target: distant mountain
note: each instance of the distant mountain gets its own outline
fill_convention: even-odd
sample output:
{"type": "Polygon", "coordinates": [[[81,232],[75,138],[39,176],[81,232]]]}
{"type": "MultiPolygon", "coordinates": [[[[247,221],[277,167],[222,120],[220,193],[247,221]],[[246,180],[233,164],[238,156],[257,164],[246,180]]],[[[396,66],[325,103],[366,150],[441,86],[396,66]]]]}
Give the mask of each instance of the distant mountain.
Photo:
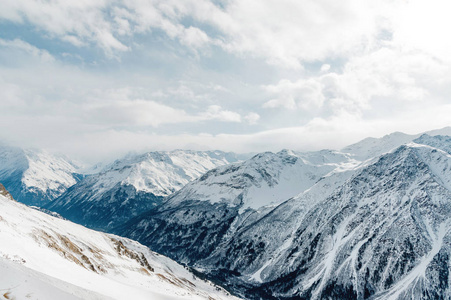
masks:
{"type": "Polygon", "coordinates": [[[198,278],[184,267],[165,257],[151,251],[146,247],[131,240],[94,231],[64,220],[52,217],[9,199],[2,194],[0,200],[0,282],[2,299],[207,299],[237,299],[212,283],[198,278]]]}
{"type": "Polygon", "coordinates": [[[99,173],[86,176],[83,180],[70,188],[56,200],[45,207],[56,212],[68,219],[91,228],[107,231],[111,228],[128,220],[135,216],[159,205],[163,198],[178,190],[210,169],[237,161],[241,158],[236,154],[217,151],[196,151],[177,150],[164,152],[153,152],[137,155],[130,155],[103,168],[99,173]]]}
{"type": "Polygon", "coordinates": [[[43,150],[29,149],[23,149],[15,147],[5,146],[0,145],[0,180],[16,200],[29,205],[42,206],[50,202],[65,192],[68,188],[76,183],[82,177],[78,173],[80,167],[66,157],[61,155],[53,155],[43,150]]]}
{"type": "Polygon", "coordinates": [[[451,136],[451,127],[446,127],[441,129],[429,131],[422,134],[417,134],[411,135],[399,132],[395,132],[384,136],[381,138],[367,138],[361,141],[346,147],[340,150],[342,152],[351,154],[353,158],[362,161],[378,157],[383,154],[387,153],[396,148],[402,145],[413,141],[418,138],[422,135],[435,136],[440,135],[447,136],[451,136]]]}
{"type": "Polygon", "coordinates": [[[450,136],[408,135],[397,133],[378,139],[368,139],[338,151],[325,151],[310,153],[299,153],[287,151],[260,154],[244,162],[213,169],[171,196],[160,206],[131,220],[113,231],[137,240],[173,258],[196,268],[245,298],[256,299],[450,299],[451,243],[451,142],[450,136]]]}

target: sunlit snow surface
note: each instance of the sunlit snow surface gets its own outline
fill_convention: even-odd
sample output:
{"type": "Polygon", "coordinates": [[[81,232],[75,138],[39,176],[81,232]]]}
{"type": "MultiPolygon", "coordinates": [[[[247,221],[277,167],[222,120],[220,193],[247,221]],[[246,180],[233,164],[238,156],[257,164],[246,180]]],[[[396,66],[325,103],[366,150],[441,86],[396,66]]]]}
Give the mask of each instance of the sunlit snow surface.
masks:
{"type": "Polygon", "coordinates": [[[21,299],[206,299],[233,299],[226,292],[207,282],[197,278],[183,267],[171,260],[155,253],[136,242],[127,239],[90,230],[70,222],[52,217],[0,195],[0,292],[12,298],[21,299]]]}

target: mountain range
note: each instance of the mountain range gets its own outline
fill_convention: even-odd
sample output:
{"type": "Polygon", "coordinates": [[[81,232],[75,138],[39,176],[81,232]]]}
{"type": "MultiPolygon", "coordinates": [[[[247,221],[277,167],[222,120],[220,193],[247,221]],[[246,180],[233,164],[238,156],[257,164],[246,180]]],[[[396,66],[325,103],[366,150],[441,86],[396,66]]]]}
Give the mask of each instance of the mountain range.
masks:
{"type": "MultiPolygon", "coordinates": [[[[82,225],[130,238],[184,265],[196,275],[219,284],[237,296],[246,299],[450,299],[451,213],[451,129],[445,129],[413,135],[396,132],[378,139],[369,138],[339,150],[324,150],[312,152],[283,151],[260,153],[249,158],[219,151],[202,152],[181,150],[130,155],[83,177],[74,175],[76,182],[42,206],[82,225]]],[[[9,167],[9,173],[14,173],[14,167],[9,167]]]]}
{"type": "Polygon", "coordinates": [[[210,169],[240,160],[239,155],[217,151],[198,151],[176,150],[163,152],[150,152],[138,155],[129,155],[106,166],[99,172],[87,176],[72,186],[56,199],[45,206],[46,209],[56,212],[68,219],[91,228],[107,231],[113,227],[123,223],[134,217],[159,205],[165,197],[178,190],[210,169]]]}

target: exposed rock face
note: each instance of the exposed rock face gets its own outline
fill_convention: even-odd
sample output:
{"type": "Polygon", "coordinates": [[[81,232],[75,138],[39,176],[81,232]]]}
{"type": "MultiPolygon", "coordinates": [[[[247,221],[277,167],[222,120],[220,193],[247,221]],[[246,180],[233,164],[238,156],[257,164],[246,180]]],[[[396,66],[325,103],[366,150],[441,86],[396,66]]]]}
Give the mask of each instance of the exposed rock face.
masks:
{"type": "Polygon", "coordinates": [[[1,195],[11,200],[14,200],[11,194],[6,190],[4,186],[0,183],[0,195],[1,195]]]}

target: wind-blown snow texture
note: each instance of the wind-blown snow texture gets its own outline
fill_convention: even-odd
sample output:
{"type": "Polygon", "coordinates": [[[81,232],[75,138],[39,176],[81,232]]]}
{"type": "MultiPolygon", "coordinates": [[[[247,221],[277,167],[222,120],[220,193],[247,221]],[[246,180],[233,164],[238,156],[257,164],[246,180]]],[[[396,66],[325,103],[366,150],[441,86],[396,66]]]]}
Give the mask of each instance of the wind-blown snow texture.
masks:
{"type": "Polygon", "coordinates": [[[5,186],[17,201],[30,205],[43,206],[59,196],[80,179],[81,175],[77,174],[79,170],[79,166],[64,156],[54,155],[42,150],[36,150],[28,149],[24,150],[19,148],[0,145],[0,180],[5,186]]]}
{"type": "Polygon", "coordinates": [[[52,217],[14,201],[0,193],[0,299],[7,299],[157,299],[236,299],[220,288],[207,281],[199,279],[185,268],[171,260],[152,251],[138,243],[127,239],[94,231],[68,221],[52,217]]]}
{"type": "Polygon", "coordinates": [[[163,198],[180,189],[190,181],[195,179],[210,169],[233,162],[238,161],[239,157],[234,154],[217,151],[196,151],[177,150],[168,152],[151,152],[140,155],[130,155],[107,166],[97,174],[89,175],[68,190],[45,208],[56,212],[68,219],[91,228],[106,231],[160,204],[163,198]]]}
{"type": "Polygon", "coordinates": [[[176,260],[195,267],[245,298],[256,299],[450,299],[451,213],[451,138],[447,136],[412,136],[396,133],[378,140],[368,139],[338,151],[323,151],[312,153],[298,153],[290,151],[258,154],[246,162],[215,168],[171,196],[160,206],[132,220],[114,231],[135,239],[176,260]]]}

